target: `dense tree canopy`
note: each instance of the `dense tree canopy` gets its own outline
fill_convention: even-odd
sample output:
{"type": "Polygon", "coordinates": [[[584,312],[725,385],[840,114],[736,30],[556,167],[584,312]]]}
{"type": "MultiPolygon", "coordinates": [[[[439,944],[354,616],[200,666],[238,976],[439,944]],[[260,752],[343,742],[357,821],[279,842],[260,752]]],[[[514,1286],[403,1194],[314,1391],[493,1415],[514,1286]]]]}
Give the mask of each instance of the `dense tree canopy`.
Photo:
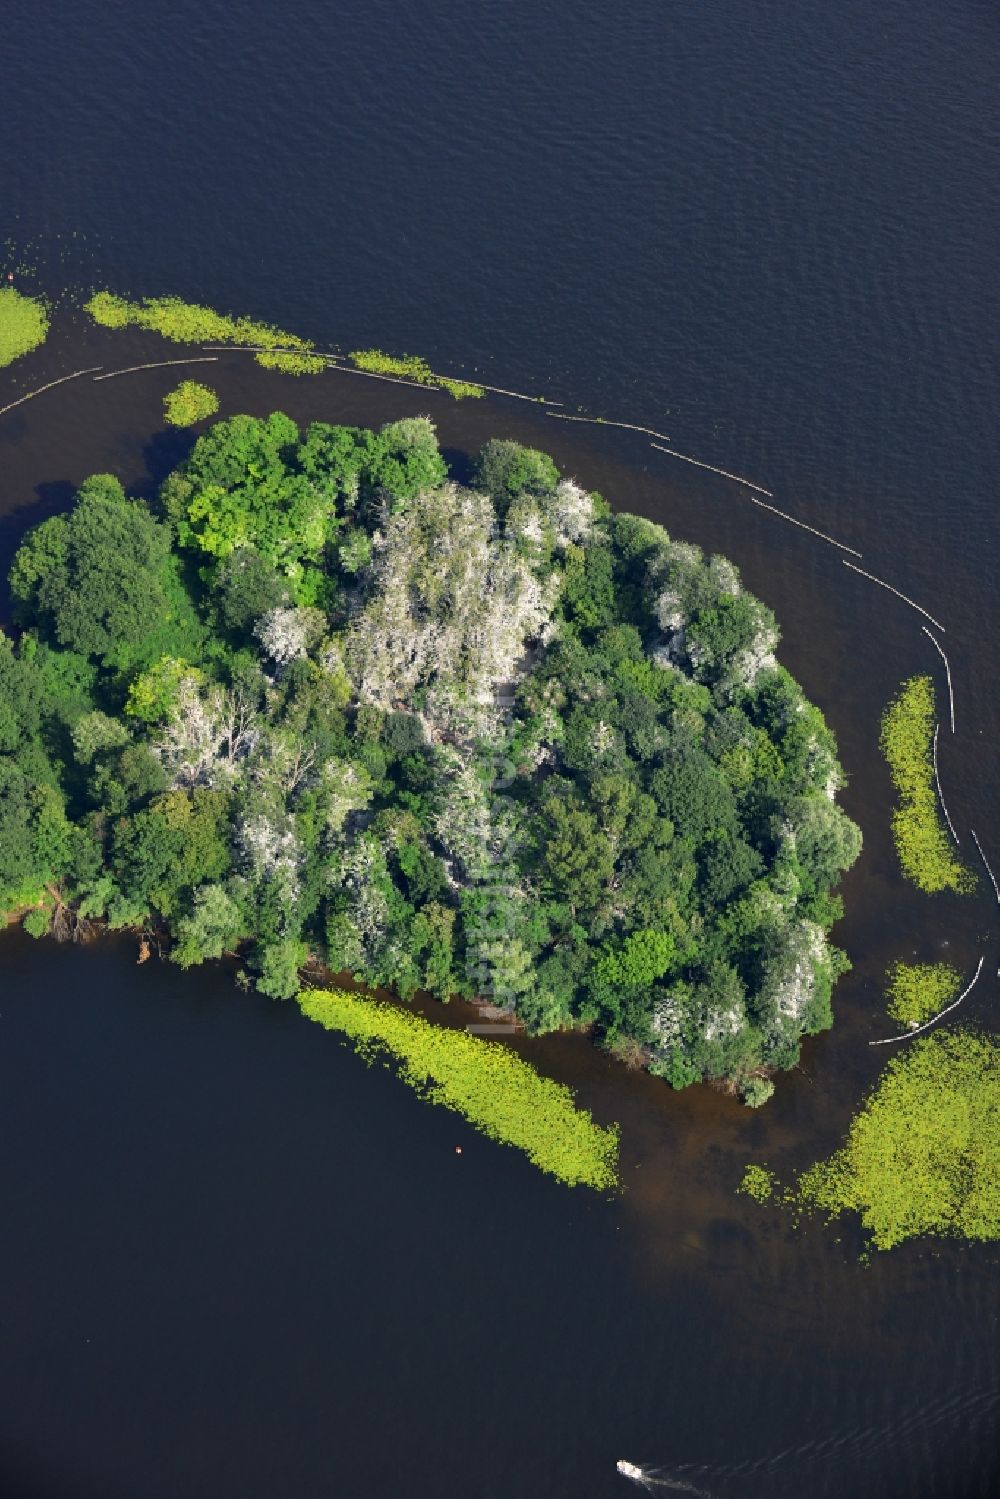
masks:
{"type": "Polygon", "coordinates": [[[778,629],[768,609],[742,590],[735,569],[562,479],[549,457],[506,441],[486,444],[467,488],[450,479],[429,420],[409,418],[376,431],[314,423],[304,435],[281,413],[220,421],[200,437],[150,509],[106,475],[87,480],[69,513],[44,522],[26,537],[10,573],[23,634],[17,646],[0,636],[0,893],[8,906],[47,883],[85,914],[171,933],[173,958],[185,967],[239,948],[264,993],[289,995],[310,952],[374,985],[492,998],[537,1031],[585,1023],[676,1085],[719,1074],[749,1087],[768,1070],[794,1063],[801,1034],[830,1025],[830,991],[844,960],[825,938],[838,906],[829,889],[858,854],[859,833],[832,800],[841,778],[829,729],[774,657],[778,629]]]}

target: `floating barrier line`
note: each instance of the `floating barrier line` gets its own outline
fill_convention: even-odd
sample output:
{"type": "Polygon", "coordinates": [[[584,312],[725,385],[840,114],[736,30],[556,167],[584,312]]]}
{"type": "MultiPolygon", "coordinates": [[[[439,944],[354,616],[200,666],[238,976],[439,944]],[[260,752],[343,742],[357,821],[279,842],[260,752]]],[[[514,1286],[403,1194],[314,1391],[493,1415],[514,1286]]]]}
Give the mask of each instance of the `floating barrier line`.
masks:
{"type": "Polygon", "coordinates": [[[652,443],[653,448],[693,465],[715,473],[741,484],[756,492],[773,498],[773,492],[756,484],[744,477],[681,453],[671,448],[652,443]]]}
{"type": "Polygon", "coordinates": [[[443,375],[439,372],[434,372],[437,379],[452,381],[456,383],[466,383],[473,384],[484,390],[537,404],[542,404],[560,406],[565,403],[543,396],[534,396],[485,383],[477,378],[460,377],[443,375]]]}
{"type": "Polygon", "coordinates": [[[668,435],[639,425],[597,417],[579,416],[551,412],[547,414],[559,419],[574,422],[619,428],[638,432],[647,436],[657,437],[666,442],[671,440],[668,435]]]}
{"type": "Polygon", "coordinates": [[[104,366],[95,366],[68,374],[51,381],[24,395],[0,409],[0,417],[38,395],[54,387],[71,380],[75,379],[102,369],[104,366]]]}
{"type": "Polygon", "coordinates": [[[328,360],[330,367],[339,372],[376,379],[407,386],[421,390],[430,391],[441,393],[442,388],[432,383],[412,381],[399,376],[378,373],[336,363],[332,358],[328,360]]]}
{"type": "Polygon", "coordinates": [[[859,557],[863,555],[860,551],[846,545],[791,515],[751,495],[750,498],[752,503],[781,517],[807,531],[834,546],[855,556],[859,557]]]}
{"type": "Polygon", "coordinates": [[[993,886],[999,905],[1000,903],[1000,888],[998,885],[997,880],[987,860],[977,835],[974,829],[970,829],[971,833],[993,886]]]}
{"type": "Polygon", "coordinates": [[[921,626],[922,630],[931,640],[944,662],[946,670],[949,695],[950,709],[951,732],[955,734],[955,723],[954,700],[950,667],[947,656],[940,644],[926,626],[921,626]]]}
{"type": "Polygon", "coordinates": [[[971,991],[980,976],[984,960],[981,955],[976,972],[971,982],[959,998],[922,1025],[900,1035],[869,1042],[869,1046],[879,1046],[911,1039],[937,1022],[947,1014],[959,1006],[971,991]]]}
{"type": "MultiPolygon", "coordinates": [[[[362,370],[355,366],[339,363],[340,356],[313,350],[274,348],[263,346],[219,345],[202,347],[219,352],[241,352],[291,354],[300,354],[323,359],[333,368],[343,373],[361,374],[411,386],[415,388],[441,391],[442,387],[431,382],[410,381],[402,377],[362,370]]],[[[564,404],[549,397],[534,396],[489,384],[476,379],[443,375],[434,371],[436,379],[477,385],[484,390],[537,404],[558,405],[564,404]]]]}
{"type": "Polygon", "coordinates": [[[208,362],[217,362],[217,356],[212,355],[143,364],[103,374],[95,375],[94,383],[130,373],[151,369],[208,362]]]}
{"type": "Polygon", "coordinates": [[[328,366],[340,372],[374,378],[419,389],[440,392],[441,387],[431,384],[408,380],[402,377],[362,370],[355,367],[339,364],[335,355],[310,350],[294,349],[278,349],[259,346],[221,345],[223,346],[202,346],[222,352],[251,352],[255,354],[290,354],[323,359],[328,366]]]}
{"type": "Polygon", "coordinates": [[[945,627],[917,603],[892,585],[860,568],[845,559],[842,559],[843,565],[853,570],[891,592],[929,619],[942,633],[946,633],[945,627]]]}
{"type": "Polygon", "coordinates": [[[949,829],[957,846],[960,842],[948,811],[943,795],[938,770],[938,737],[940,725],[935,723],[933,743],[933,768],[939,801],[949,829]]]}
{"type": "Polygon", "coordinates": [[[289,354],[295,354],[321,358],[327,361],[335,361],[339,356],[333,353],[323,352],[311,348],[271,346],[254,346],[231,344],[222,345],[205,345],[201,346],[204,352],[243,352],[289,354]]]}

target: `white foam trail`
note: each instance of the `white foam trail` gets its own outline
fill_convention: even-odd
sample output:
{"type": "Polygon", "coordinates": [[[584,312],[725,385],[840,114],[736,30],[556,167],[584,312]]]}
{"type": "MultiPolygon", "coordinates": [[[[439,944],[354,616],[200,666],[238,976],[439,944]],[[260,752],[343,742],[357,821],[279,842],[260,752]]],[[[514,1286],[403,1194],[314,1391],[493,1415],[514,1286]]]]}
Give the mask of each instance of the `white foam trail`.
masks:
{"type": "Polygon", "coordinates": [[[946,670],[950,707],[951,732],[955,734],[955,720],[954,699],[951,674],[948,659],[943,649],[929,629],[925,626],[920,627],[931,640],[944,662],[946,670]]]}
{"type": "Polygon", "coordinates": [[[666,1476],[647,1475],[647,1483],[657,1486],[698,1496],[702,1499],[713,1499],[711,1492],[697,1487],[689,1482],[666,1476]]]}
{"type": "MultiPolygon", "coordinates": [[[[899,1448],[913,1432],[962,1421],[966,1423],[983,1420],[1000,1405],[1000,1387],[966,1393],[959,1389],[937,1397],[905,1414],[902,1418],[884,1424],[842,1429],[820,1438],[761,1457],[717,1465],[686,1463],[672,1470],[725,1482],[727,1489],[733,1480],[771,1474],[787,1466],[862,1460],[889,1447],[899,1448]]],[[[663,1484],[662,1469],[644,1469],[645,1485],[663,1484]]],[[[676,1487],[677,1479],[671,1474],[668,1481],[676,1487]]],[[[801,1492],[809,1492],[808,1486],[803,1486],[801,1492]]]]}
{"type": "Polygon", "coordinates": [[[688,1481],[676,1478],[659,1470],[647,1470],[638,1465],[623,1459],[616,1462],[617,1471],[622,1475],[647,1488],[661,1487],[698,1496],[702,1499],[714,1499],[710,1492],[699,1488],[688,1481]]]}

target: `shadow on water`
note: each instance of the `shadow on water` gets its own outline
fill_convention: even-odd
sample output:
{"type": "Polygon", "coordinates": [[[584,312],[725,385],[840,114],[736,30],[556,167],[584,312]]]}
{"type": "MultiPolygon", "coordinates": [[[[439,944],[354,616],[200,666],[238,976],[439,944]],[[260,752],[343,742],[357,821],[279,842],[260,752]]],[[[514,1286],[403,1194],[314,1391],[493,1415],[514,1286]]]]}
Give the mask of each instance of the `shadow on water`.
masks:
{"type": "MultiPolygon", "coordinates": [[[[35,484],[32,488],[36,498],[25,504],[15,504],[13,508],[0,510],[0,627],[7,621],[11,609],[7,581],[11,564],[26,531],[54,515],[66,511],[72,502],[76,486],[68,480],[51,480],[35,484]]],[[[15,492],[12,485],[7,491],[7,495],[15,492]]]]}
{"type": "Polygon", "coordinates": [[[143,448],[142,456],[147,478],[138,480],[133,486],[133,492],[147,499],[153,498],[165,478],[189,456],[198,435],[187,430],[168,429],[156,433],[143,448]]]}

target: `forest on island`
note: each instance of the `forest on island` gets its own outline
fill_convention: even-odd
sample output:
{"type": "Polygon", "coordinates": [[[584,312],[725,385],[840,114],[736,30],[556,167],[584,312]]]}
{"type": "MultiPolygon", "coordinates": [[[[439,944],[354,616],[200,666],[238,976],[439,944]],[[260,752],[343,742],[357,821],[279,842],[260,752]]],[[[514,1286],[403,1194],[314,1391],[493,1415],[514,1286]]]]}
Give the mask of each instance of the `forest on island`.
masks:
{"type": "Polygon", "coordinates": [[[705,1077],[729,1078],[751,1103],[767,1097],[769,1072],[795,1064],[801,1037],[831,1025],[831,988],[847,961],[826,937],[841,908],[832,888],[860,851],[860,833],[833,800],[842,778],[830,729],[774,655],[779,635],[772,613],[742,588],[735,568],[560,476],[550,457],[505,440],[487,443],[463,483],[450,476],[427,418],[404,419],[376,431],[314,422],[305,432],[278,413],[219,421],[200,436],[151,504],[128,496],[110,474],[86,479],[68,512],[43,521],[26,536],[9,573],[17,628],[0,639],[0,909],[22,911],[34,936],[103,922],[152,934],[183,968],[237,952],[242,980],[279,999],[295,993],[310,959],[398,993],[487,998],[535,1032],[588,1025],[602,1044],[680,1087],[705,1077]]]}

